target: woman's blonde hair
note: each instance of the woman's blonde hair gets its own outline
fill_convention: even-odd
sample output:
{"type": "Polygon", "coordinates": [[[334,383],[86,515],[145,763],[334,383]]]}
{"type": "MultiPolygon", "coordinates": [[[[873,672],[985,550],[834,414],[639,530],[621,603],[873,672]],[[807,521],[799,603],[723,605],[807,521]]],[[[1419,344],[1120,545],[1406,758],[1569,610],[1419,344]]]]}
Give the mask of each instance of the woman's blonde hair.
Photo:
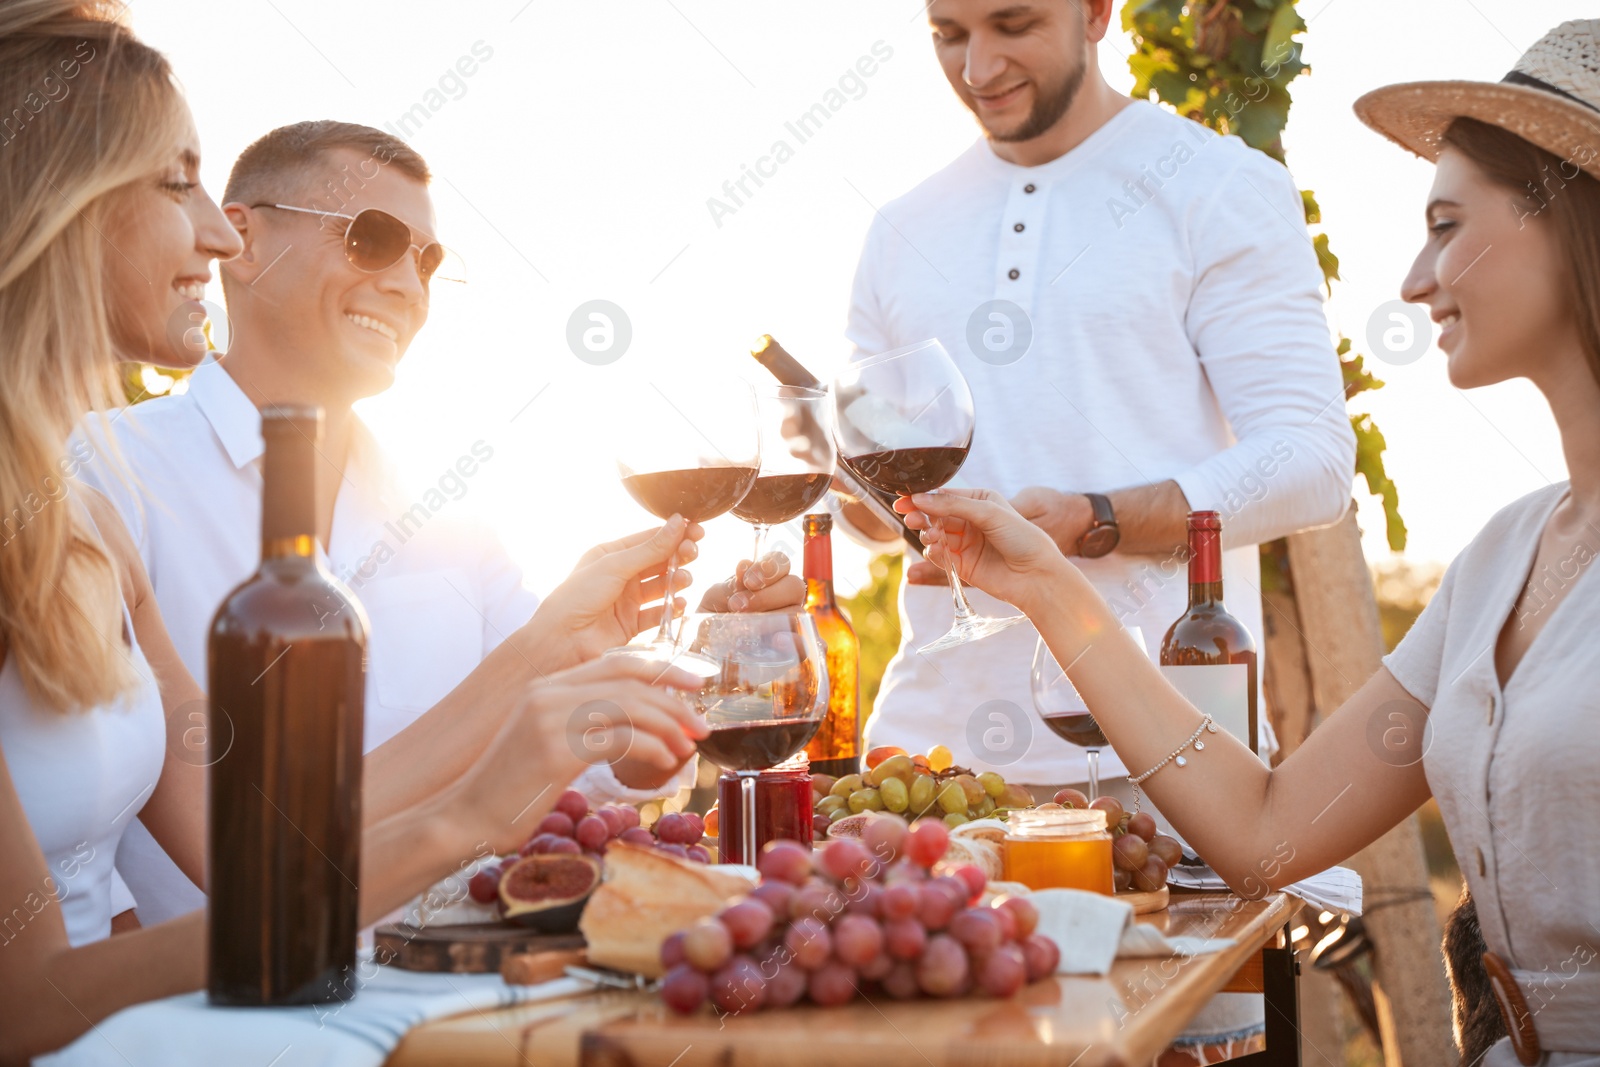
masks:
{"type": "Polygon", "coordinates": [[[106,262],[119,254],[103,236],[123,188],[175,165],[175,148],[190,126],[187,108],[165,57],[139,41],[117,16],[123,5],[62,0],[5,0],[0,5],[0,134],[0,635],[27,691],[42,704],[62,712],[110,702],[138,681],[123,642],[121,591],[114,567],[99,539],[87,528],[80,503],[68,499],[70,479],[84,452],[68,453],[71,431],[89,411],[106,410],[119,400],[106,262]]]}

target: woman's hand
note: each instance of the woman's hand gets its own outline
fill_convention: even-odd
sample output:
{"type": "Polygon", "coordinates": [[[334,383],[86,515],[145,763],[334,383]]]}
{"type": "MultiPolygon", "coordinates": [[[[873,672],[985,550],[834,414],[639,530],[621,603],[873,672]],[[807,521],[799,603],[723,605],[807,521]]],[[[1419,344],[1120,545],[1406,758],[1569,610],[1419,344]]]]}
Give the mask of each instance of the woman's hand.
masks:
{"type": "Polygon", "coordinates": [[[806,587],[803,579],[789,573],[791,564],[787,556],[779,551],[764,556],[758,567],[745,559],[738,562],[734,576],[708,588],[698,609],[702,612],[759,612],[799,606],[804,602],[806,587]]]}
{"type": "MultiPolygon", "coordinates": [[[[697,542],[705,535],[703,527],[676,516],[657,530],[643,531],[597,546],[584,555],[571,575],[543,600],[534,618],[551,624],[571,648],[570,662],[582,663],[629,641],[637,634],[659,624],[666,603],[665,570],[674,551],[680,564],[692,561],[698,554],[697,542]]],[[[675,572],[673,595],[693,583],[688,571],[680,569],[675,572]]],[[[681,613],[685,602],[674,595],[671,602],[674,615],[681,613]]]]}
{"type": "Polygon", "coordinates": [[[634,764],[657,766],[668,776],[695,752],[695,740],[708,732],[703,720],[676,691],[699,688],[701,681],[684,670],[629,657],[606,657],[552,675],[532,685],[483,754],[464,775],[453,797],[454,821],[468,836],[487,840],[498,854],[517,849],[528,837],[571,781],[587,766],[626,758],[634,764]]]}
{"type": "Polygon", "coordinates": [[[906,578],[914,584],[942,584],[948,580],[942,568],[952,565],[961,580],[1026,611],[1046,584],[1040,580],[1069,566],[1048,534],[1022,516],[996,491],[979,489],[947,488],[897,499],[894,510],[906,516],[907,526],[919,532],[928,561],[912,565],[906,578]]]}

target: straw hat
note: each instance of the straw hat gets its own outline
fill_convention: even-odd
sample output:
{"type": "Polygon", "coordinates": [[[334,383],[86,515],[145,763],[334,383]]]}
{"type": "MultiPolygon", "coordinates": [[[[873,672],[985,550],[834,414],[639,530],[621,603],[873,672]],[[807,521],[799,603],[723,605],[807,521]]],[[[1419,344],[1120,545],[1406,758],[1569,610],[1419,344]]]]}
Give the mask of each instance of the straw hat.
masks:
{"type": "Polygon", "coordinates": [[[1401,83],[1371,91],[1355,101],[1354,110],[1362,121],[1401,146],[1430,161],[1438,160],[1443,134],[1455,118],[1468,117],[1500,127],[1600,178],[1600,19],[1565,21],[1526,51],[1501,82],[1441,81],[1401,83]]]}

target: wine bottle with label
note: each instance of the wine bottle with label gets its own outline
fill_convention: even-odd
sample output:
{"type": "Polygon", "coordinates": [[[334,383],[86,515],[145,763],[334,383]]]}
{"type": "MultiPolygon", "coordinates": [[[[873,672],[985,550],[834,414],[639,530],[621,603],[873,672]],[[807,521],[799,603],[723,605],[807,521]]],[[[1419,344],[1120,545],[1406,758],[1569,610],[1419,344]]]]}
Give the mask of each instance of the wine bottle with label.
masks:
{"type": "Polygon", "coordinates": [[[1190,556],[1188,561],[1189,603],[1185,613],[1171,625],[1160,646],[1160,664],[1164,675],[1184,697],[1246,745],[1258,752],[1258,663],[1256,647],[1249,630],[1224,607],[1220,515],[1214,511],[1191,511],[1187,524],[1190,556]]]}
{"type": "Polygon", "coordinates": [[[861,732],[858,679],[860,648],[858,637],[836,603],[832,584],[831,515],[810,513],[803,518],[805,536],[803,571],[807,589],[805,610],[812,615],[826,650],[826,664],[829,681],[829,704],[825,719],[805,749],[812,771],[838,777],[860,772],[861,732]]]}
{"type": "Polygon", "coordinates": [[[320,408],[281,407],[264,411],[262,554],[258,571],[225,598],[211,624],[208,647],[209,711],[208,992],[211,1003],[234,1006],[300,1005],[348,999],[354,992],[357,937],[365,667],[368,626],[362,606],[316,557],[315,464],[322,417],[320,408]]]}

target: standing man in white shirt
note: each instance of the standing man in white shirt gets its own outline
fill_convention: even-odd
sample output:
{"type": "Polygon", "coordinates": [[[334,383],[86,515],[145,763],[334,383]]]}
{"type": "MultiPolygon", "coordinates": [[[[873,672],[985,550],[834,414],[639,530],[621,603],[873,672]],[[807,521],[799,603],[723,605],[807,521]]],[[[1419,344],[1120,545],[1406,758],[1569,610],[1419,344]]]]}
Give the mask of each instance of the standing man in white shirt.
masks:
{"type": "MultiPolygon", "coordinates": [[[[855,282],[847,332],[858,357],[937,336],[961,367],[974,395],[978,423],[960,483],[998,489],[1072,556],[1129,625],[1139,625],[1151,654],[1188,601],[1184,569],[1177,561],[1189,510],[1222,512],[1227,604],[1262,644],[1257,543],[1339,519],[1350,499],[1356,443],[1345,413],[1341,374],[1322,307],[1322,280],[1295,184],[1281,165],[1242,142],[1113,91],[1099,71],[1095,52],[1116,6],[1109,0],[932,0],[927,9],[936,55],[957,97],[977,118],[983,136],[948,166],[881,210],[869,229],[855,282]]],[[[1084,752],[1045,731],[1034,713],[1028,676],[1037,633],[1021,625],[976,643],[922,657],[915,650],[949,629],[952,610],[943,572],[922,561],[910,567],[901,602],[903,646],[889,666],[868,730],[869,743],[922,752],[943,743],[959,763],[1037,788],[1079,782],[1086,776],[1084,752]]],[[[895,533],[857,505],[846,507],[845,519],[872,545],[898,551],[895,533]]],[[[1102,790],[1115,793],[1125,770],[1109,747],[1102,757],[1102,790]]],[[[969,590],[975,611],[1011,616],[1015,609],[969,590]]]]}
{"type": "MultiPolygon", "coordinates": [[[[258,566],[261,514],[260,407],[284,402],[320,405],[325,419],[318,482],[320,537],[329,567],[357,593],[370,621],[365,743],[373,762],[391,758],[404,747],[428,750],[427,773],[401,787],[429,793],[462,774],[499,730],[472,694],[494,662],[501,684],[526,684],[551,671],[592,658],[658,621],[665,563],[673,551],[690,560],[701,528],[681,521],[593,549],[542,605],[492,531],[452,506],[495,452],[485,440],[470,442],[429,488],[407,495],[351,405],[392,385],[396,366],[427,317],[432,270],[438,263],[427,164],[402,141],[364,126],[320,120],[279,128],[249,146],[236,163],[224,194],[225,211],[245,241],[242,255],[221,265],[233,335],[227,359],[198,367],[184,395],[154,399],[125,411],[109,428],[133,477],[134,496],[98,450],[83,476],[111,496],[137,543],[176,648],[194,677],[206,683],[206,637],[218,603],[258,566]],[[371,258],[385,231],[370,227],[372,211],[396,234],[388,256],[371,258]]],[[[642,736],[615,765],[597,758],[575,784],[593,799],[648,799],[692,783],[693,739],[669,752],[642,736]]],[[[157,922],[200,906],[204,898],[140,827],[125,834],[117,865],[138,899],[141,922],[157,922]]],[[[780,555],[710,590],[702,609],[725,610],[738,582],[738,607],[761,610],[802,601],[804,587],[780,555]]],[[[406,798],[369,791],[363,801],[369,821],[403,805],[406,798]]]]}

